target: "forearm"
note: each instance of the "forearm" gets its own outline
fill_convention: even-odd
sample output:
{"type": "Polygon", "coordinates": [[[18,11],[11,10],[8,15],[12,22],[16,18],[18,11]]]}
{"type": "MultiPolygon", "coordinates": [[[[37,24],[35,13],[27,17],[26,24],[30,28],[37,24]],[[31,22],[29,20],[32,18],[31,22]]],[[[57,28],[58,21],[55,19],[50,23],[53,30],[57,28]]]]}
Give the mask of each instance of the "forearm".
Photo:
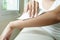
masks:
{"type": "Polygon", "coordinates": [[[49,12],[48,12],[35,18],[34,18],[27,20],[24,21],[19,24],[21,25],[17,25],[18,27],[21,26],[22,28],[27,27],[33,27],[42,26],[49,25],[53,24],[58,23],[57,17],[55,12],[53,11],[49,12]]]}
{"type": "Polygon", "coordinates": [[[8,25],[2,34],[3,38],[7,37],[12,33],[14,28],[19,28],[20,29],[26,27],[37,27],[38,25],[38,27],[42,26],[51,25],[56,23],[60,23],[59,22],[57,18],[57,15],[56,15],[59,11],[56,10],[58,9],[51,11],[50,12],[46,12],[46,13],[37,17],[27,20],[23,21],[19,20],[12,23],[10,23],[14,26],[10,26],[8,25]]]}
{"type": "MultiPolygon", "coordinates": [[[[21,26],[24,27],[29,27],[42,26],[54,24],[59,22],[60,20],[58,21],[57,17],[58,19],[58,14],[60,14],[60,4],[56,9],[46,13],[45,14],[38,17],[27,20],[21,23],[21,26]]],[[[59,19],[60,19],[60,18],[59,17],[59,19]]]]}

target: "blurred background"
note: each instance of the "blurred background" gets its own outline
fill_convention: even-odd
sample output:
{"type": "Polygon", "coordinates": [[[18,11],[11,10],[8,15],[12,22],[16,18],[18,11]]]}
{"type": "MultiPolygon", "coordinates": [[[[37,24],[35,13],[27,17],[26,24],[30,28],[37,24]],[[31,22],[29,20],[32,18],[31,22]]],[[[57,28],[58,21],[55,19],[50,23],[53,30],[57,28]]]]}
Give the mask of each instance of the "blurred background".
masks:
{"type": "MultiPolygon", "coordinates": [[[[0,0],[0,35],[9,22],[16,20],[17,20],[18,17],[22,14],[24,7],[28,1],[29,0],[0,0]],[[15,2],[14,3],[14,1],[15,1],[15,2]],[[12,6],[12,4],[13,4],[13,5],[12,6]]],[[[10,39],[11,40],[13,40],[19,32],[21,30],[15,29],[10,39]]]]}

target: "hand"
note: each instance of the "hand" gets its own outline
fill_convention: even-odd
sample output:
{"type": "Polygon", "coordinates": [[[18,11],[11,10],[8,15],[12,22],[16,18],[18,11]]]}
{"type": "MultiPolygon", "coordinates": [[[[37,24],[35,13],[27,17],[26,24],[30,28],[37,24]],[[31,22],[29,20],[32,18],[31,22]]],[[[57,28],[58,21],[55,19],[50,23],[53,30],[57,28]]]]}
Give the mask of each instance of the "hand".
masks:
{"type": "Polygon", "coordinates": [[[33,17],[38,15],[39,9],[39,3],[35,1],[29,1],[29,2],[26,8],[27,8],[27,13],[29,11],[30,18],[31,17],[33,17]]]}

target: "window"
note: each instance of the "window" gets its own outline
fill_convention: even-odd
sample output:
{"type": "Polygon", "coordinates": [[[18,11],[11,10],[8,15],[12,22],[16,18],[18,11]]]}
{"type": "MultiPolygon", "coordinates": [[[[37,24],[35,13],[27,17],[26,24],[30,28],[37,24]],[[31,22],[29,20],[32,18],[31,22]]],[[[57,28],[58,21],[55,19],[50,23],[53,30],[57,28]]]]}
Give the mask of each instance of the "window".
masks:
{"type": "Polygon", "coordinates": [[[28,2],[28,0],[24,0],[24,8],[28,2]]]}
{"type": "Polygon", "coordinates": [[[19,0],[3,0],[3,9],[8,10],[19,10],[19,0]]]}

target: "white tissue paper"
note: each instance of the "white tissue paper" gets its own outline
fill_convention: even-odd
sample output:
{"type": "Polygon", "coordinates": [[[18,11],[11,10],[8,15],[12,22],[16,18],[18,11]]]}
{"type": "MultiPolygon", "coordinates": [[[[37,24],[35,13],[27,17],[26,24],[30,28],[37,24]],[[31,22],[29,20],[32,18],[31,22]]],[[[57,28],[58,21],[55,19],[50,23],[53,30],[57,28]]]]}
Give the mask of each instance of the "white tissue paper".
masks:
{"type": "Polygon", "coordinates": [[[21,19],[22,20],[30,18],[29,13],[30,12],[26,12],[22,14],[23,15],[16,19],[21,19]]]}

